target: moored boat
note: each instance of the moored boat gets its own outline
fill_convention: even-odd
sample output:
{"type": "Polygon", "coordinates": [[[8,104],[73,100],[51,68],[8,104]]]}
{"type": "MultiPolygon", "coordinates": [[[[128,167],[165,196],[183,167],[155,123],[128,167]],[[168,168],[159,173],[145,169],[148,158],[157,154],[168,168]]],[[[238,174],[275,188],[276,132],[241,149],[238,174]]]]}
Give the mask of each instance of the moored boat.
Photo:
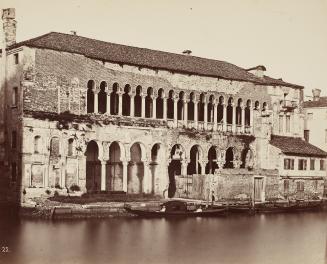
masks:
{"type": "Polygon", "coordinates": [[[141,217],[153,218],[156,217],[206,217],[221,216],[225,214],[227,208],[214,208],[206,207],[195,209],[188,209],[187,202],[183,201],[176,200],[172,200],[165,203],[161,205],[161,210],[151,210],[144,208],[132,208],[128,206],[125,206],[125,210],[131,213],[141,217]]]}

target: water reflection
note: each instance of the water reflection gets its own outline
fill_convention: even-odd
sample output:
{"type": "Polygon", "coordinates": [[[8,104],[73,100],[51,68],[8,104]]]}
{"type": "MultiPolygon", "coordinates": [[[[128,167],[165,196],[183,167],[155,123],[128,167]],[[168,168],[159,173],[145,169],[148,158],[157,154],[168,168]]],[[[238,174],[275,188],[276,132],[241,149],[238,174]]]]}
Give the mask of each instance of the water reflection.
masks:
{"type": "Polygon", "coordinates": [[[326,219],[327,213],[302,213],[304,214],[241,216],[236,216],[217,218],[173,219],[154,219],[150,220],[133,218],[118,218],[102,220],[58,221],[51,222],[26,220],[16,221],[0,220],[0,238],[1,246],[8,245],[12,252],[0,255],[0,263],[124,263],[252,263],[282,263],[318,263],[327,264],[327,238],[326,219]]]}

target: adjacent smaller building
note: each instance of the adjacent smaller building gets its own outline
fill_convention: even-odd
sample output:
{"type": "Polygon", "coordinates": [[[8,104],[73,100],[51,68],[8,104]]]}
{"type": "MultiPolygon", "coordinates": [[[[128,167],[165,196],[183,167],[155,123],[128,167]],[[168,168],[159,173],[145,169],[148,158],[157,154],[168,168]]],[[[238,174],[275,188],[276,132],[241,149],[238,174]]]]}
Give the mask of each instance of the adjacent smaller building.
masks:
{"type": "Polygon", "coordinates": [[[321,97],[321,89],[313,89],[312,91],[313,95],[312,100],[306,101],[303,104],[303,111],[305,116],[304,120],[304,137],[306,141],[326,151],[327,151],[327,96],[321,97]]]}
{"type": "Polygon", "coordinates": [[[272,166],[279,168],[280,183],[279,188],[281,195],[287,198],[305,199],[306,198],[311,199],[316,197],[320,197],[324,195],[324,185],[326,173],[326,152],[300,138],[272,135],[270,142],[270,154],[272,166]]]}

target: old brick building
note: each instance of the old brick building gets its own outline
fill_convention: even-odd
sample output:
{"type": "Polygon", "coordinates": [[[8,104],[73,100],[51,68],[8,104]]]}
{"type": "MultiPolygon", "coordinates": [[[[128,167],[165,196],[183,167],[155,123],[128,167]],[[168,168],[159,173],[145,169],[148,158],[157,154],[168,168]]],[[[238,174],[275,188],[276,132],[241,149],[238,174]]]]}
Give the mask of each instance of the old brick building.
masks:
{"type": "Polygon", "coordinates": [[[317,168],[309,175],[295,169],[295,177],[283,174],[288,155],[325,160],[326,153],[302,140],[303,128],[303,119],[301,106],[303,98],[303,87],[265,76],[265,66],[258,66],[247,70],[226,62],[186,55],[182,55],[115,44],[78,36],[53,32],[19,43],[15,42],[15,9],[5,9],[2,15],[3,23],[1,27],[3,43],[1,57],[1,120],[1,151],[0,155],[2,184],[18,199],[25,195],[41,195],[48,189],[78,185],[83,192],[118,191],[131,194],[148,193],[163,195],[166,191],[171,196],[191,197],[204,199],[213,191],[218,199],[254,198],[260,200],[285,196],[285,179],[294,185],[301,185],[290,195],[322,195],[324,174],[317,168]],[[293,141],[304,145],[300,150],[294,146],[293,141]],[[302,191],[301,183],[305,180],[309,186],[302,191]]]}

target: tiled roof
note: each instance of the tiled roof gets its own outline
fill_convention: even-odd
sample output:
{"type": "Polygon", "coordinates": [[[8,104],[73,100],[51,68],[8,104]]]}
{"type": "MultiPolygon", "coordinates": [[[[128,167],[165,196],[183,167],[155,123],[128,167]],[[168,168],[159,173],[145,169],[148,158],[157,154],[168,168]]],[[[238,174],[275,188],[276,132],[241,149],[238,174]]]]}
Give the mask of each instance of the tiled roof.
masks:
{"type": "Polygon", "coordinates": [[[260,78],[242,68],[227,62],[188,55],[177,54],[166,52],[111,43],[79,36],[54,32],[49,33],[36,38],[21,42],[11,46],[10,49],[22,46],[27,46],[81,54],[87,57],[100,60],[117,63],[121,63],[143,67],[147,67],[157,69],[161,69],[183,73],[215,77],[230,80],[246,81],[258,84],[269,85],[282,85],[301,89],[303,86],[288,83],[281,80],[268,77],[260,78]]]}
{"type": "Polygon", "coordinates": [[[313,156],[326,157],[327,153],[319,148],[305,141],[300,138],[281,136],[272,135],[271,139],[269,143],[274,146],[280,149],[283,153],[291,155],[308,156],[313,156]]]}
{"type": "Polygon", "coordinates": [[[322,107],[327,107],[327,97],[319,97],[319,100],[315,101],[307,101],[303,103],[303,107],[305,108],[322,107]]]}

